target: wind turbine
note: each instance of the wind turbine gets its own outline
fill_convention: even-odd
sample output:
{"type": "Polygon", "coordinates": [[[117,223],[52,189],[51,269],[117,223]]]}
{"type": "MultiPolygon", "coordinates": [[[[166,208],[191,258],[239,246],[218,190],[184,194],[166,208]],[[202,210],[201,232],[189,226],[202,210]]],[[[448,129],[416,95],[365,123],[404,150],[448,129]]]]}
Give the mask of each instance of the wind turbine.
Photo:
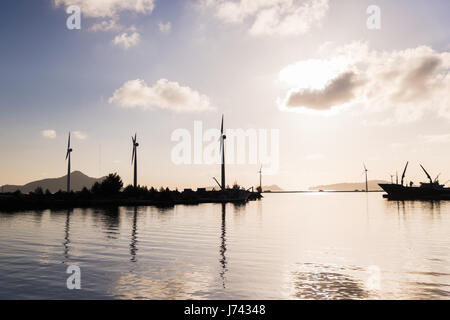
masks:
{"type": "Polygon", "coordinates": [[[367,192],[369,191],[368,188],[368,169],[367,169],[365,164],[363,163],[364,168],[364,172],[362,173],[365,173],[365,181],[366,187],[365,191],[367,192]]]}
{"type": "Polygon", "coordinates": [[[133,164],[134,161],[134,186],[136,189],[137,185],[137,147],[139,147],[139,143],[137,143],[137,135],[136,133],[134,137],[132,137],[133,150],[132,153],[132,159],[131,163],[133,164]]]}
{"type": "Polygon", "coordinates": [[[67,193],[70,193],[71,189],[70,188],[71,167],[71,154],[73,150],[71,147],[71,136],[69,131],[68,143],[66,156],[66,160],[68,160],[68,165],[67,184],[67,193]]]}
{"type": "Polygon", "coordinates": [[[225,186],[226,181],[225,176],[225,144],[226,136],[224,133],[224,115],[222,115],[221,129],[220,144],[220,149],[222,154],[221,173],[221,185],[222,191],[225,191],[225,186]]]}
{"type": "Polygon", "coordinates": [[[263,190],[262,189],[262,164],[259,171],[258,171],[260,180],[259,183],[260,192],[261,194],[263,190]]]}

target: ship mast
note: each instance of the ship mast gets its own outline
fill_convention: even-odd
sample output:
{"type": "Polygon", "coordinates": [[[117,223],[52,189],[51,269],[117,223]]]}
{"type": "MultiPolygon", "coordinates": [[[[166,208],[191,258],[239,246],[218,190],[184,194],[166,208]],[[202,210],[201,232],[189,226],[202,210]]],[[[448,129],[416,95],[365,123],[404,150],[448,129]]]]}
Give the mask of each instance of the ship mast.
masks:
{"type": "Polygon", "coordinates": [[[408,169],[409,162],[409,161],[407,162],[402,175],[401,182],[402,187],[404,184],[404,180],[406,173],[407,167],[408,169]]]}
{"type": "Polygon", "coordinates": [[[431,177],[424,167],[421,165],[420,165],[423,170],[427,176],[430,181],[431,184],[433,184],[433,181],[431,177]]]}

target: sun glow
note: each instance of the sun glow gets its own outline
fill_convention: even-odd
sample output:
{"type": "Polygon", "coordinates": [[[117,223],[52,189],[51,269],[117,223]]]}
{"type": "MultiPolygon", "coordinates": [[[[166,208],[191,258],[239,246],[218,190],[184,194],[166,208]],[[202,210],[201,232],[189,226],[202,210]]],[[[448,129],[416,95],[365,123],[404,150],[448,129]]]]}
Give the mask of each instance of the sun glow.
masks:
{"type": "Polygon", "coordinates": [[[348,64],[342,59],[325,60],[311,59],[309,60],[301,61],[290,65],[281,70],[278,78],[281,83],[288,88],[303,89],[322,90],[333,79],[343,72],[348,69],[348,64]]]}

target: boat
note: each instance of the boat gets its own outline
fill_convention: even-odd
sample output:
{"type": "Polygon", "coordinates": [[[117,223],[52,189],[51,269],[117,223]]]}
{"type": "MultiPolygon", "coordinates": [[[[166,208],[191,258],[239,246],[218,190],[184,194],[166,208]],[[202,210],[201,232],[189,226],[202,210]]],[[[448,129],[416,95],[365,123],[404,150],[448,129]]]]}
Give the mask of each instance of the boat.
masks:
{"type": "Polygon", "coordinates": [[[403,172],[401,183],[395,182],[397,183],[385,184],[379,184],[380,187],[387,193],[384,197],[391,200],[450,200],[450,188],[446,188],[444,184],[440,184],[438,179],[439,175],[433,180],[425,168],[421,164],[420,166],[427,176],[429,182],[421,182],[419,186],[414,186],[411,182],[409,186],[404,186],[404,180],[407,168],[409,163],[407,163],[403,172]]]}

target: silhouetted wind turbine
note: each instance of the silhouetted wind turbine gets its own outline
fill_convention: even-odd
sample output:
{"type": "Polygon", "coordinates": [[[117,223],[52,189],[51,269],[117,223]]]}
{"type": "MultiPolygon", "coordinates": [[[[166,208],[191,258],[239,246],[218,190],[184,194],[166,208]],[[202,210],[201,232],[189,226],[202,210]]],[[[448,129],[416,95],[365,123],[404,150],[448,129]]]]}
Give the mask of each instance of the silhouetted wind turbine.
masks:
{"type": "Polygon", "coordinates": [[[137,185],[137,148],[139,145],[139,143],[137,143],[137,135],[136,133],[134,137],[132,137],[133,150],[132,153],[132,165],[134,161],[134,186],[136,189],[137,185]]]}
{"type": "Polygon", "coordinates": [[[223,190],[224,192],[226,184],[225,186],[226,181],[225,176],[225,144],[226,136],[224,133],[224,115],[222,115],[221,129],[220,144],[220,148],[222,155],[221,174],[221,184],[222,192],[223,190]]]}
{"type": "Polygon", "coordinates": [[[67,193],[70,193],[71,189],[70,190],[70,185],[71,167],[71,154],[73,150],[71,147],[71,136],[69,131],[68,143],[66,156],[66,160],[68,160],[68,165],[67,184],[67,193]]]}
{"type": "Polygon", "coordinates": [[[365,181],[366,187],[365,191],[367,192],[369,191],[368,188],[368,169],[367,169],[365,164],[363,162],[365,177],[365,181]]]}
{"type": "Polygon", "coordinates": [[[258,171],[260,180],[259,183],[260,192],[261,194],[263,190],[262,189],[262,164],[259,171],[258,171]]]}

